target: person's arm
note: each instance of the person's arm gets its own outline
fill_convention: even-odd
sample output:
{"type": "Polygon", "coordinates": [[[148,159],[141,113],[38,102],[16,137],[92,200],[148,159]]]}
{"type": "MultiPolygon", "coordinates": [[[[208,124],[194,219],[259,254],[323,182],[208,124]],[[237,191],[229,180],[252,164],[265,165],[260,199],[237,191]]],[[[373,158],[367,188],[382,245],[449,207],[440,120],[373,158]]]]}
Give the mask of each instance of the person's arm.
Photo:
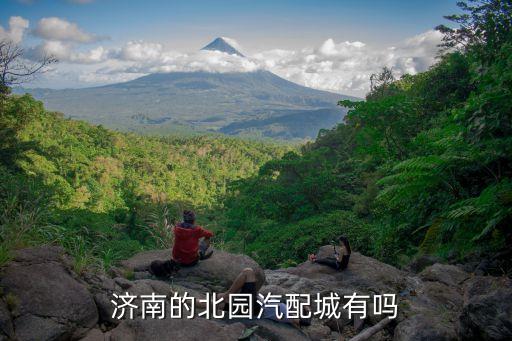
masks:
{"type": "Polygon", "coordinates": [[[208,230],[203,228],[204,227],[199,226],[198,228],[199,236],[197,237],[202,238],[206,239],[205,240],[205,241],[210,239],[214,235],[213,232],[212,232],[208,230]]]}

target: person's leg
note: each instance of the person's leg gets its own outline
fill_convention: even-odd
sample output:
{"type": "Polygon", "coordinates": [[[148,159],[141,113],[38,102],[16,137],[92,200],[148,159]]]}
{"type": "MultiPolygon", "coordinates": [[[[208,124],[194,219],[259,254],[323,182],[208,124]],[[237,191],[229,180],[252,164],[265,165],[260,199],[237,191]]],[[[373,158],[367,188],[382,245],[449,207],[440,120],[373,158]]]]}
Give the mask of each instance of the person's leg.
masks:
{"type": "Polygon", "coordinates": [[[219,299],[224,299],[224,305],[222,309],[226,312],[228,309],[229,295],[239,293],[243,291],[243,293],[252,293],[254,301],[256,299],[257,293],[255,289],[256,277],[253,268],[244,268],[240,273],[235,279],[230,287],[226,292],[218,294],[217,297],[219,299]],[[253,290],[246,290],[251,289],[253,290]]]}
{"type": "Polygon", "coordinates": [[[210,246],[210,239],[208,239],[204,238],[200,240],[199,245],[199,259],[202,260],[209,258],[213,254],[213,250],[208,250],[210,246]]]}
{"type": "Polygon", "coordinates": [[[316,263],[324,265],[326,265],[337,270],[339,268],[339,264],[335,257],[327,257],[326,258],[316,259],[315,262],[316,263]]]}
{"type": "Polygon", "coordinates": [[[235,279],[232,284],[230,288],[223,294],[226,295],[232,294],[236,293],[239,293],[245,283],[250,282],[256,282],[256,276],[254,270],[251,268],[244,268],[240,273],[235,279]]]}

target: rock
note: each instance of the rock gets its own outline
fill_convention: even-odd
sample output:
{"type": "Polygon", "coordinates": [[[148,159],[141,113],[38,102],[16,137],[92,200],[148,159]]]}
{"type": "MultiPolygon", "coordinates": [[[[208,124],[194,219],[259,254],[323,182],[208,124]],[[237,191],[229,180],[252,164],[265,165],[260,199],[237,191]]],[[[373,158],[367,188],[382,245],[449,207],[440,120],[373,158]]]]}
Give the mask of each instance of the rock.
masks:
{"type": "Polygon", "coordinates": [[[341,310],[341,314],[340,318],[331,317],[328,319],[321,320],[323,324],[329,328],[330,328],[330,330],[335,332],[339,332],[343,331],[344,327],[348,325],[352,325],[353,321],[348,317],[348,311],[346,310],[341,310]]]}
{"type": "Polygon", "coordinates": [[[416,273],[418,273],[425,269],[425,268],[441,261],[441,259],[435,256],[431,255],[421,255],[419,256],[414,258],[405,268],[405,270],[410,271],[416,273]]]}
{"type": "Polygon", "coordinates": [[[14,261],[9,262],[2,270],[0,285],[4,290],[5,294],[17,300],[16,315],[13,319],[17,339],[24,340],[58,339],[79,335],[94,326],[98,319],[98,312],[92,296],[84,285],[77,281],[67,267],[65,261],[61,263],[64,258],[61,248],[41,247],[39,248],[25,249],[15,253],[14,261]]]}
{"type": "Polygon", "coordinates": [[[310,340],[309,336],[301,330],[299,330],[291,325],[286,323],[282,323],[271,320],[265,319],[238,319],[236,320],[224,320],[228,323],[241,323],[248,328],[255,327],[257,324],[258,328],[255,333],[255,334],[266,340],[281,340],[285,341],[290,340],[310,340]]]}
{"type": "Polygon", "coordinates": [[[0,300],[0,338],[3,334],[4,335],[9,338],[12,339],[14,338],[14,331],[13,324],[11,318],[10,313],[7,307],[2,300],[1,302],[0,300]]]}
{"type": "Polygon", "coordinates": [[[315,323],[310,326],[306,328],[305,327],[306,332],[311,340],[318,341],[328,339],[330,338],[331,330],[330,328],[324,325],[317,323],[315,323]]]}
{"type": "MultiPolygon", "coordinates": [[[[308,261],[300,264],[296,267],[284,269],[287,273],[314,280],[322,280],[328,288],[333,286],[331,282],[335,282],[335,286],[339,288],[339,283],[343,283],[343,287],[356,288],[358,293],[364,292],[387,293],[396,293],[405,287],[405,281],[406,273],[390,265],[381,262],[353,251],[351,255],[348,267],[343,271],[339,271],[323,265],[312,263],[308,261]]],[[[325,255],[332,255],[332,246],[323,246],[318,253],[318,257],[325,255]]]]}
{"type": "Polygon", "coordinates": [[[138,280],[134,281],[135,287],[136,287],[140,284],[138,283],[143,283],[148,286],[152,288],[152,292],[153,292],[158,295],[162,295],[171,296],[172,294],[172,289],[170,284],[169,283],[157,280],[148,279],[144,279],[142,280],[138,280]]]}
{"type": "Polygon", "coordinates": [[[114,279],[115,283],[120,286],[123,290],[126,290],[132,287],[133,286],[133,282],[127,279],[121,277],[117,277],[115,278],[114,279]]]}
{"type": "Polygon", "coordinates": [[[457,338],[453,324],[446,322],[435,316],[431,316],[424,314],[418,314],[399,323],[395,329],[393,340],[396,341],[442,341],[457,340],[457,338]]]}
{"type": "Polygon", "coordinates": [[[142,320],[140,319],[123,321],[120,325],[111,331],[110,341],[132,341],[175,340],[192,340],[202,341],[206,339],[212,341],[237,340],[245,328],[241,323],[226,324],[216,321],[199,318],[193,319],[165,319],[161,320],[155,319],[142,320]]]}
{"type": "Polygon", "coordinates": [[[121,261],[120,264],[125,268],[134,271],[147,271],[152,261],[157,260],[164,260],[169,259],[171,255],[171,251],[166,249],[167,250],[154,250],[142,252],[138,253],[132,257],[126,260],[121,261]]]}
{"type": "Polygon", "coordinates": [[[56,321],[58,320],[47,317],[39,317],[35,315],[27,314],[15,319],[16,340],[32,341],[47,340],[59,340],[71,338],[73,331],[67,326],[56,321]]]}
{"type": "Polygon", "coordinates": [[[326,279],[311,279],[298,276],[289,272],[289,270],[294,268],[287,268],[289,269],[271,270],[264,270],[268,285],[266,287],[274,288],[272,289],[281,288],[279,293],[297,293],[306,294],[320,292],[326,290],[328,287],[336,284],[330,277],[326,279]]]}
{"type": "Polygon", "coordinates": [[[63,248],[59,246],[45,245],[37,247],[21,249],[16,251],[14,254],[13,261],[17,263],[25,263],[36,264],[52,262],[64,263],[68,266],[71,262],[70,258],[65,253],[63,248]]]}
{"type": "MultiPolygon", "coordinates": [[[[227,289],[244,268],[251,268],[255,271],[257,279],[257,288],[259,289],[265,281],[265,274],[259,265],[252,259],[245,255],[228,253],[220,250],[214,250],[213,256],[207,260],[201,261],[196,266],[186,267],[182,267],[174,277],[176,281],[184,280],[189,281],[196,281],[202,284],[207,288],[215,290],[219,288],[227,289]]],[[[169,258],[170,254],[170,250],[158,250],[156,251],[149,251],[140,253],[121,263],[125,268],[138,272],[146,272],[151,262],[155,260],[161,260],[169,258]]]]}
{"type": "Polygon", "coordinates": [[[107,294],[103,293],[99,293],[94,295],[94,300],[96,304],[98,310],[99,316],[99,322],[114,325],[118,325],[121,321],[112,317],[114,311],[114,307],[111,301],[112,297],[107,296],[107,294]]]}
{"type": "Polygon", "coordinates": [[[470,277],[470,275],[455,265],[450,265],[437,263],[431,266],[430,266],[423,270],[420,274],[420,278],[425,281],[438,281],[445,284],[450,286],[457,287],[461,285],[464,281],[470,277]]]}
{"type": "Polygon", "coordinates": [[[462,296],[458,289],[459,288],[450,287],[440,282],[425,282],[423,287],[423,291],[418,293],[429,300],[433,309],[437,310],[438,309],[446,310],[458,311],[462,308],[463,300],[462,296]]]}
{"type": "Polygon", "coordinates": [[[471,298],[481,295],[485,295],[494,290],[500,288],[507,288],[512,289],[512,280],[506,277],[479,276],[476,276],[466,281],[463,288],[464,292],[464,303],[467,304],[471,298]]]}
{"type": "Polygon", "coordinates": [[[79,341],[108,341],[106,334],[101,331],[102,330],[96,329],[92,329],[85,335],[86,336],[79,341]]]}
{"type": "Polygon", "coordinates": [[[122,269],[121,269],[117,267],[113,266],[109,269],[108,273],[112,278],[119,277],[123,277],[123,273],[122,269]]]}
{"type": "Polygon", "coordinates": [[[462,312],[459,318],[458,334],[461,339],[476,340],[507,340],[512,339],[512,281],[507,278],[486,277],[478,276],[468,281],[465,286],[464,305],[462,312]]]}
{"type": "Polygon", "coordinates": [[[116,283],[113,279],[103,274],[97,274],[85,272],[82,276],[84,280],[89,286],[90,290],[92,290],[96,292],[101,291],[116,292],[114,291],[120,290],[116,283]]]}

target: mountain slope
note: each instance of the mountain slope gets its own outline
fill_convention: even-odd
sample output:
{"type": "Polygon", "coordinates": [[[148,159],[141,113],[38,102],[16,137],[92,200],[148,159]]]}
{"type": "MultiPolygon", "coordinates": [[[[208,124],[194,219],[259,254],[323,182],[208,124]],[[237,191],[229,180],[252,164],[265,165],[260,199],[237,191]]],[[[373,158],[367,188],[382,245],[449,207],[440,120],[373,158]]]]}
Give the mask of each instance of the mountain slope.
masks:
{"type": "MultiPolygon", "coordinates": [[[[28,92],[44,102],[50,110],[61,111],[67,116],[105,125],[114,129],[159,133],[166,133],[177,130],[218,131],[226,133],[285,138],[295,138],[316,137],[319,128],[331,128],[334,122],[340,122],[346,111],[336,105],[338,101],[350,97],[305,87],[284,79],[268,71],[259,70],[252,72],[217,73],[213,72],[179,72],[151,74],[128,82],[90,88],[57,90],[47,89],[17,89],[16,92],[28,92]],[[279,133],[275,134],[275,129],[268,129],[267,125],[277,119],[279,123],[279,133]],[[312,122],[314,129],[296,129],[291,127],[312,122]],[[238,128],[233,129],[232,123],[238,128]],[[243,122],[250,122],[249,126],[243,122]]],[[[222,38],[218,38],[202,49],[215,51],[243,56],[222,38]]]]}
{"type": "Polygon", "coordinates": [[[237,55],[241,57],[245,56],[237,50],[227,42],[225,38],[219,37],[201,49],[202,50],[207,50],[223,52],[225,53],[237,55]]]}

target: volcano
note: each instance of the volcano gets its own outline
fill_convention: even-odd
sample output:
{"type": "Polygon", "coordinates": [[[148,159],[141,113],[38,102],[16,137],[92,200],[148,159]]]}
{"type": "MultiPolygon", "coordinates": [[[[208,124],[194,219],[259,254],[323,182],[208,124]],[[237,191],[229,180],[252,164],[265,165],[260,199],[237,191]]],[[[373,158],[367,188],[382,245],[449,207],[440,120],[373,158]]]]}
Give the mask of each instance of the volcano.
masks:
{"type": "Polygon", "coordinates": [[[210,43],[202,48],[201,50],[206,50],[223,52],[232,55],[236,55],[241,57],[245,56],[236,49],[228,42],[229,38],[219,37],[215,39],[210,43]]]}
{"type": "MultiPolygon", "coordinates": [[[[176,132],[216,132],[225,134],[283,139],[292,139],[315,138],[320,129],[332,127],[343,119],[346,109],[337,106],[337,101],[355,98],[305,87],[284,79],[266,70],[257,70],[250,72],[208,72],[204,71],[186,72],[154,73],[126,82],[96,87],[76,89],[16,89],[17,92],[28,92],[45,103],[48,109],[62,112],[65,116],[83,120],[120,130],[163,135],[176,132]]],[[[217,51],[245,58],[238,50],[228,43],[227,38],[217,38],[201,50],[217,51]]]]}

